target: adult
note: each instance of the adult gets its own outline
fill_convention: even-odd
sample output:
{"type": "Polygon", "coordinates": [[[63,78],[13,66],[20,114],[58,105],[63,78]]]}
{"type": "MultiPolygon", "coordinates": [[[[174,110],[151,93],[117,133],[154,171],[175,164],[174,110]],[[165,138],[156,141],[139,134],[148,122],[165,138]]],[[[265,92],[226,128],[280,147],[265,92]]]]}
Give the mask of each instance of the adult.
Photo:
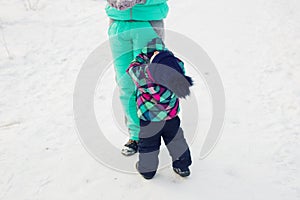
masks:
{"type": "Polygon", "coordinates": [[[122,150],[122,154],[127,156],[132,155],[137,152],[138,135],[140,130],[139,119],[137,116],[137,111],[135,99],[135,86],[128,74],[126,73],[126,69],[128,68],[131,61],[140,53],[142,48],[146,46],[148,42],[157,37],[164,38],[164,26],[163,19],[167,16],[169,8],[168,10],[167,0],[107,0],[108,3],[105,9],[107,14],[110,19],[110,23],[108,31],[112,53],[114,60],[114,67],[116,75],[116,79],[120,92],[120,98],[124,111],[129,134],[129,141],[124,146],[122,150]]]}

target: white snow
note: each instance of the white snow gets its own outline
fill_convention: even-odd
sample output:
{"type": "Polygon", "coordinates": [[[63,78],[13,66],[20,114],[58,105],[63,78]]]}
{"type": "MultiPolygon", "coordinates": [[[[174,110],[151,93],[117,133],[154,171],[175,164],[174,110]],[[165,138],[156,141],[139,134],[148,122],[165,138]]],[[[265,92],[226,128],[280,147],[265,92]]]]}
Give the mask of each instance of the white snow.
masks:
{"type": "MultiPolygon", "coordinates": [[[[153,199],[260,200],[266,199],[281,200],[300,200],[300,57],[299,53],[300,35],[300,3],[296,0],[253,0],[241,1],[237,0],[191,1],[169,1],[170,12],[166,22],[167,28],[184,34],[199,43],[207,52],[217,66],[225,87],[227,104],[225,125],[221,139],[211,155],[203,160],[198,160],[199,146],[192,145],[193,161],[192,174],[189,178],[183,179],[174,174],[170,167],[160,170],[154,180],[146,181],[139,175],[118,172],[101,165],[83,148],[76,133],[73,117],[73,92],[76,79],[82,64],[90,53],[108,38],[107,34],[108,20],[104,10],[105,0],[61,0],[57,1],[35,0],[0,0],[0,195],[0,200],[67,199],[153,199]]],[[[203,90],[203,105],[203,120],[207,122],[210,114],[206,106],[207,91],[203,90]]],[[[102,104],[98,89],[95,100],[96,110],[106,109],[107,102],[102,104]]],[[[112,138],[121,137],[116,143],[120,146],[126,139],[126,135],[121,132],[114,132],[112,138]]],[[[106,77],[111,80],[109,88],[114,81],[112,75],[106,77]]],[[[201,131],[207,129],[207,123],[203,123],[201,131]]],[[[97,117],[102,116],[99,110],[97,117]]]]}

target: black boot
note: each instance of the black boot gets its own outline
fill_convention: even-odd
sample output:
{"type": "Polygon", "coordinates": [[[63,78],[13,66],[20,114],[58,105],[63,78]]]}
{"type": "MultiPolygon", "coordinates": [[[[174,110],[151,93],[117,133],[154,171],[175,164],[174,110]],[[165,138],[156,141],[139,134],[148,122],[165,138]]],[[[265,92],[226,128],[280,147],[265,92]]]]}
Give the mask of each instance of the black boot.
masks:
{"type": "Polygon", "coordinates": [[[189,168],[183,169],[177,168],[173,168],[174,172],[182,177],[186,177],[190,175],[190,171],[189,168]]]}
{"type": "Polygon", "coordinates": [[[137,153],[138,148],[137,141],[133,140],[130,139],[124,146],[124,147],[121,151],[122,154],[126,156],[130,156],[136,153],[137,153]]]}

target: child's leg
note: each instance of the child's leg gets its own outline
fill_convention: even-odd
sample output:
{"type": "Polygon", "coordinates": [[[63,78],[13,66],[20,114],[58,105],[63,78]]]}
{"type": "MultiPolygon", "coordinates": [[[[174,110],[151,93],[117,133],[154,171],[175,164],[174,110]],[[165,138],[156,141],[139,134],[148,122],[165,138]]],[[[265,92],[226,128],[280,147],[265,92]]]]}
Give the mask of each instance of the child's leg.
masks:
{"type": "Polygon", "coordinates": [[[179,168],[183,170],[186,170],[191,164],[192,163],[191,158],[190,151],[187,143],[184,137],[182,128],[180,126],[180,121],[179,116],[175,118],[167,121],[167,123],[162,134],[162,136],[170,154],[173,162],[172,165],[175,168],[179,168]]]}
{"type": "Polygon", "coordinates": [[[158,158],[159,151],[161,143],[161,130],[163,126],[161,124],[163,123],[156,122],[152,122],[152,123],[141,120],[140,125],[139,143],[138,144],[139,159],[137,169],[141,175],[148,179],[152,178],[155,174],[157,170],[159,161],[158,158]]]}

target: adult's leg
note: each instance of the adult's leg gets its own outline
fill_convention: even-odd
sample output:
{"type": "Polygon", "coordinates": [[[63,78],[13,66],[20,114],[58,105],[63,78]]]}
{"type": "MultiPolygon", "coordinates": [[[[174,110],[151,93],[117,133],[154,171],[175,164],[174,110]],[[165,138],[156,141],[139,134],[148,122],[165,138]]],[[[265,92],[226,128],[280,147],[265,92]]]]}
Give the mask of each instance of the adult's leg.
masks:
{"type": "Polygon", "coordinates": [[[120,90],[120,99],[125,113],[127,124],[128,130],[129,128],[130,139],[138,141],[139,125],[139,120],[137,116],[136,104],[135,99],[135,86],[129,75],[126,72],[127,67],[128,69],[130,63],[133,59],[133,45],[130,34],[131,27],[130,22],[114,21],[110,26],[108,31],[110,38],[111,49],[113,54],[115,70],[116,74],[116,79],[118,86],[120,90]]]}
{"type": "Polygon", "coordinates": [[[117,82],[120,89],[120,98],[124,109],[127,122],[127,126],[129,130],[130,135],[130,139],[134,140],[138,140],[139,128],[139,120],[137,116],[136,103],[135,90],[135,86],[129,75],[125,72],[134,57],[140,53],[142,48],[146,46],[149,41],[158,36],[158,35],[149,22],[133,22],[115,21],[110,24],[109,32],[111,47],[113,53],[116,76],[117,82]]]}
{"type": "Polygon", "coordinates": [[[134,53],[134,57],[141,53],[141,49],[145,47],[153,38],[155,38],[160,37],[154,29],[150,22],[135,22],[133,23],[132,24],[132,28],[131,35],[133,43],[134,53]]]}
{"type": "Polygon", "coordinates": [[[154,21],[150,21],[150,23],[153,28],[158,35],[158,36],[164,40],[165,39],[165,35],[164,22],[163,20],[152,20],[154,21]]]}

